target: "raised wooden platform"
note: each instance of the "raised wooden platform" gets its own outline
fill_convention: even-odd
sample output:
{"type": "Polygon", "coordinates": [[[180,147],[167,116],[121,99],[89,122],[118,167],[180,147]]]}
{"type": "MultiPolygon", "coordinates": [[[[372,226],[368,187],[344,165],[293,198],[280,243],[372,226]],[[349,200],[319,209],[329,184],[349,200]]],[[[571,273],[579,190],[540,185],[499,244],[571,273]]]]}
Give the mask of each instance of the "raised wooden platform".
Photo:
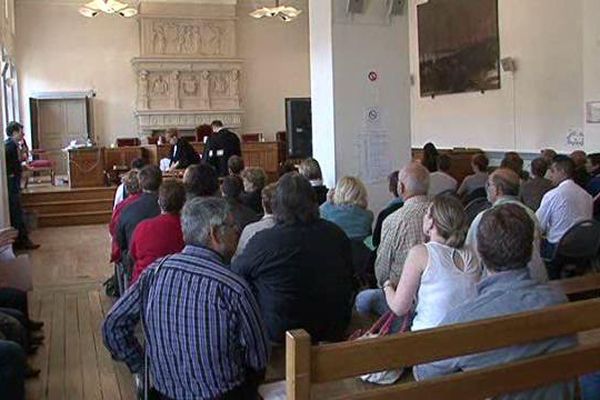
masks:
{"type": "Polygon", "coordinates": [[[115,187],[107,187],[71,189],[65,186],[52,187],[40,185],[24,191],[22,195],[23,206],[25,210],[36,214],[39,227],[48,227],[97,224],[104,224],[110,221],[115,190],[115,187]]]}

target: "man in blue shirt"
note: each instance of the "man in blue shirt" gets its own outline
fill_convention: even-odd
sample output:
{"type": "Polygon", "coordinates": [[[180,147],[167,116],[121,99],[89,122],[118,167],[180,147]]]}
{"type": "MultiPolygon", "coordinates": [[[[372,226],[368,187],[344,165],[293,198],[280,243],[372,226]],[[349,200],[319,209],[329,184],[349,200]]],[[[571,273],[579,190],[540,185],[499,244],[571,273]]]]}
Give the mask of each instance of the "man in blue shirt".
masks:
{"type": "Polygon", "coordinates": [[[246,282],[226,267],[236,248],[239,233],[228,205],[222,198],[195,198],[187,202],[182,211],[182,230],[186,246],[181,253],[170,256],[147,269],[140,278],[113,307],[107,316],[103,326],[104,342],[114,358],[125,362],[133,373],[142,373],[144,364],[144,353],[134,334],[135,325],[142,319],[153,385],[163,399],[256,399],[258,384],[264,375],[269,355],[268,345],[257,303],[246,282]]]}
{"type": "MultiPolygon", "coordinates": [[[[461,323],[535,310],[568,302],[565,295],[558,290],[531,278],[527,266],[531,256],[534,231],[534,223],[522,206],[509,203],[493,207],[483,215],[477,231],[477,247],[483,263],[490,274],[478,284],[478,294],[476,298],[449,312],[440,325],[447,325],[461,323]]],[[[466,355],[414,367],[415,378],[419,380],[441,376],[463,371],[490,367],[559,351],[576,345],[576,338],[570,337],[562,337],[475,354],[466,355]]],[[[523,392],[497,397],[502,400],[523,400],[528,399],[551,400],[574,399],[574,381],[557,383],[523,392]]]]}

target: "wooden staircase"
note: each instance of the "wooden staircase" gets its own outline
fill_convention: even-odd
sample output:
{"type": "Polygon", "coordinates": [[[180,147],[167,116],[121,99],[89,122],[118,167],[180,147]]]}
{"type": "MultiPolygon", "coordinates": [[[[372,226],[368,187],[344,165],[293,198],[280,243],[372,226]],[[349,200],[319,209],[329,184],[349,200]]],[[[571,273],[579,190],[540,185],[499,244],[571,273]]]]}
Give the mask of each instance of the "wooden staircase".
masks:
{"type": "Polygon", "coordinates": [[[23,192],[22,196],[23,208],[29,212],[37,214],[38,227],[50,227],[80,225],[103,224],[108,223],[111,219],[115,187],[101,187],[97,188],[73,189],[23,192]]]}

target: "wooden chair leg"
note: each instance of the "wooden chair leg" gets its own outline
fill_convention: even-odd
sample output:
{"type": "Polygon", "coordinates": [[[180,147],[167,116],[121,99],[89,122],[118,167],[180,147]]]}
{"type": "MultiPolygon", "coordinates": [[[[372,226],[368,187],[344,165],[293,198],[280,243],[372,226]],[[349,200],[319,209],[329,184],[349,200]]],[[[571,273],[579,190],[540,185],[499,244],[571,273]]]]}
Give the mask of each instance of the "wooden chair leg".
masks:
{"type": "Polygon", "coordinates": [[[50,173],[51,185],[54,186],[55,186],[55,173],[53,169],[50,169],[50,173]]]}

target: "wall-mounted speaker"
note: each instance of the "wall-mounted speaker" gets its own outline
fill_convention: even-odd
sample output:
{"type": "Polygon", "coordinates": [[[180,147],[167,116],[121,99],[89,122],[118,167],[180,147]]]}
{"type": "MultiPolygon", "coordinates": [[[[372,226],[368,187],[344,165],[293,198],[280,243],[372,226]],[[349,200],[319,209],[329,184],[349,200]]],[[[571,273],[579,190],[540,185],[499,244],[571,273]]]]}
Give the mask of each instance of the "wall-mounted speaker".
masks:
{"type": "Polygon", "coordinates": [[[307,158],[312,156],[312,125],[311,102],[311,98],[285,98],[286,124],[286,133],[288,152],[289,158],[307,158]]]}
{"type": "Polygon", "coordinates": [[[346,0],[348,1],[347,6],[347,13],[350,14],[355,14],[362,13],[364,8],[364,0],[346,0]]]}
{"type": "Polygon", "coordinates": [[[516,62],[514,58],[510,57],[505,57],[500,60],[501,66],[504,72],[515,72],[517,69],[516,62]]]}
{"type": "Polygon", "coordinates": [[[393,16],[402,15],[404,11],[404,6],[405,0],[387,0],[389,1],[388,8],[388,14],[389,16],[393,16]]]}

